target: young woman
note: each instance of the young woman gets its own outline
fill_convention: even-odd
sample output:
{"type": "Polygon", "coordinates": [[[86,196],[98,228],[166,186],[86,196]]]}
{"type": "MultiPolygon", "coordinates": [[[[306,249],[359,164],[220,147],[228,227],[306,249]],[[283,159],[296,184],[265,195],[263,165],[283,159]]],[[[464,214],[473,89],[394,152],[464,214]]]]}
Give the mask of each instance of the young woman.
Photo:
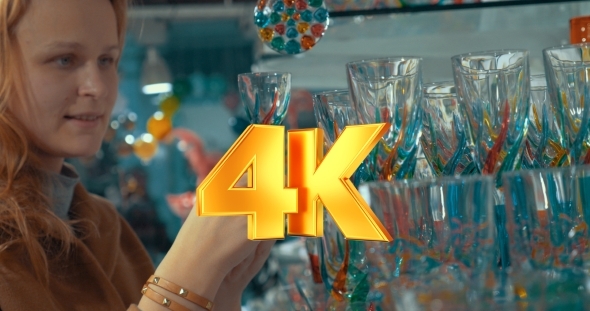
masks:
{"type": "Polygon", "coordinates": [[[117,67],[124,41],[127,0],[0,0],[0,310],[201,310],[210,309],[213,302],[213,310],[239,310],[242,291],[264,262],[274,242],[248,241],[246,217],[198,217],[195,212],[190,213],[168,254],[155,270],[139,240],[109,202],[88,193],[77,180],[76,172],[63,161],[67,157],[89,156],[97,152],[107,127],[117,92],[117,67]]]}

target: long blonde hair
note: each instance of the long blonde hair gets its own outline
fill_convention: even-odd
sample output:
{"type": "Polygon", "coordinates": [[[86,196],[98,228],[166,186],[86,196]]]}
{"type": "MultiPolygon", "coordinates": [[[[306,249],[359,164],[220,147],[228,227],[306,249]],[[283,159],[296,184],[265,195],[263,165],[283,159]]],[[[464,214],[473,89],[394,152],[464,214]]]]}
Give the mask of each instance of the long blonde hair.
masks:
{"type": "MultiPolygon", "coordinates": [[[[43,180],[38,160],[23,127],[11,114],[8,108],[9,103],[21,103],[26,100],[21,58],[15,31],[16,27],[30,5],[31,0],[0,0],[0,172],[0,256],[11,250],[24,251],[25,258],[21,258],[30,264],[37,279],[47,285],[49,274],[49,260],[53,257],[68,253],[75,236],[69,225],[53,214],[49,198],[43,192],[43,180]]],[[[111,0],[116,17],[120,49],[124,44],[127,11],[129,0],[111,0]]]]}

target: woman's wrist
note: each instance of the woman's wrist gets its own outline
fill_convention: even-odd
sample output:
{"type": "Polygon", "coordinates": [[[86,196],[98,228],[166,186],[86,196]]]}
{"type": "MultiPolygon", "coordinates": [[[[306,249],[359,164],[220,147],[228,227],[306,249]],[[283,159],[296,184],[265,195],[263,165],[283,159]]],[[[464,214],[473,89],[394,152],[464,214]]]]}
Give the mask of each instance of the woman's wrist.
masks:
{"type": "MultiPolygon", "coordinates": [[[[149,289],[157,293],[176,304],[184,307],[189,310],[194,311],[209,311],[209,310],[187,300],[164,289],[160,288],[156,286],[149,286],[148,284],[149,289]]],[[[139,302],[138,307],[142,311],[170,311],[170,308],[166,307],[162,305],[160,300],[155,300],[148,297],[144,294],[139,302]]]]}
{"type": "MultiPolygon", "coordinates": [[[[195,263],[187,261],[185,257],[179,256],[167,256],[160,264],[153,275],[161,277],[211,301],[213,301],[222,282],[225,276],[220,270],[216,268],[213,262],[207,263],[207,257],[203,256],[201,261],[195,263]]],[[[171,249],[169,253],[174,251],[171,249]]]]}
{"type": "MultiPolygon", "coordinates": [[[[208,265],[204,261],[202,266],[192,266],[181,256],[176,256],[167,256],[158,267],[153,275],[173,283],[192,293],[214,302],[213,308],[215,305],[214,299],[217,295],[217,292],[224,278],[213,265],[208,265]]],[[[148,284],[149,288],[159,294],[164,296],[168,299],[182,305],[190,310],[199,311],[207,311],[205,308],[201,307],[174,293],[161,287],[148,284]]],[[[142,310],[156,311],[161,310],[165,311],[169,309],[148,298],[144,295],[137,306],[142,310]]],[[[174,254],[172,248],[168,254],[174,254]]]]}

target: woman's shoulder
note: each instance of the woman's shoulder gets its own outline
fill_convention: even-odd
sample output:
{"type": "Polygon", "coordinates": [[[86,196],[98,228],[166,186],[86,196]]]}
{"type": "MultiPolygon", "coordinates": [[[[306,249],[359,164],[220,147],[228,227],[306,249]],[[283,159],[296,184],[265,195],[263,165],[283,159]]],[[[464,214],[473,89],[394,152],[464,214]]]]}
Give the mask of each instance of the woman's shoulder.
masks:
{"type": "Polygon", "coordinates": [[[94,194],[88,193],[81,184],[78,184],[75,193],[75,198],[77,206],[75,209],[94,223],[99,234],[98,237],[84,240],[84,242],[89,248],[94,253],[105,268],[105,271],[110,271],[117,266],[124,271],[136,271],[141,277],[137,278],[139,286],[154,269],[150,257],[136,234],[124,218],[115,207],[114,204],[105,198],[94,194]]]}

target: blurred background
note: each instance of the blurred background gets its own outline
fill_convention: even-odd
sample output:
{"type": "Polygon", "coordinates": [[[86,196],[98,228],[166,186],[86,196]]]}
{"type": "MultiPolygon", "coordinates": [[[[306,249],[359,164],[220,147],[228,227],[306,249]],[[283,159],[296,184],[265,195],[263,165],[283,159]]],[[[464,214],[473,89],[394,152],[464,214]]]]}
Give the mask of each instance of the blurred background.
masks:
{"type": "MultiPolygon", "coordinates": [[[[120,64],[120,89],[112,120],[101,150],[93,157],[67,160],[77,167],[83,182],[90,191],[110,199],[134,228],[157,265],[170,246],[193,203],[195,189],[198,184],[249,123],[238,95],[237,74],[255,71],[284,71],[292,73],[292,95],[285,126],[290,129],[316,127],[312,106],[312,94],[319,91],[346,88],[345,64],[349,61],[388,56],[419,56],[424,58],[423,82],[452,80],[450,59],[454,54],[496,49],[520,48],[530,50],[532,74],[542,71],[542,48],[570,43],[570,18],[590,14],[590,3],[586,1],[521,1],[339,0],[325,1],[330,13],[329,25],[323,37],[314,48],[304,54],[284,55],[274,52],[260,40],[253,19],[256,1],[220,0],[141,0],[130,11],[126,45],[120,64]]],[[[270,260],[244,296],[244,307],[253,310],[265,310],[257,304],[272,288],[290,286],[284,271],[288,262],[306,263],[308,259],[302,240],[291,238],[280,242],[270,260]]],[[[311,278],[309,269],[296,270],[302,277],[311,278]]]]}

